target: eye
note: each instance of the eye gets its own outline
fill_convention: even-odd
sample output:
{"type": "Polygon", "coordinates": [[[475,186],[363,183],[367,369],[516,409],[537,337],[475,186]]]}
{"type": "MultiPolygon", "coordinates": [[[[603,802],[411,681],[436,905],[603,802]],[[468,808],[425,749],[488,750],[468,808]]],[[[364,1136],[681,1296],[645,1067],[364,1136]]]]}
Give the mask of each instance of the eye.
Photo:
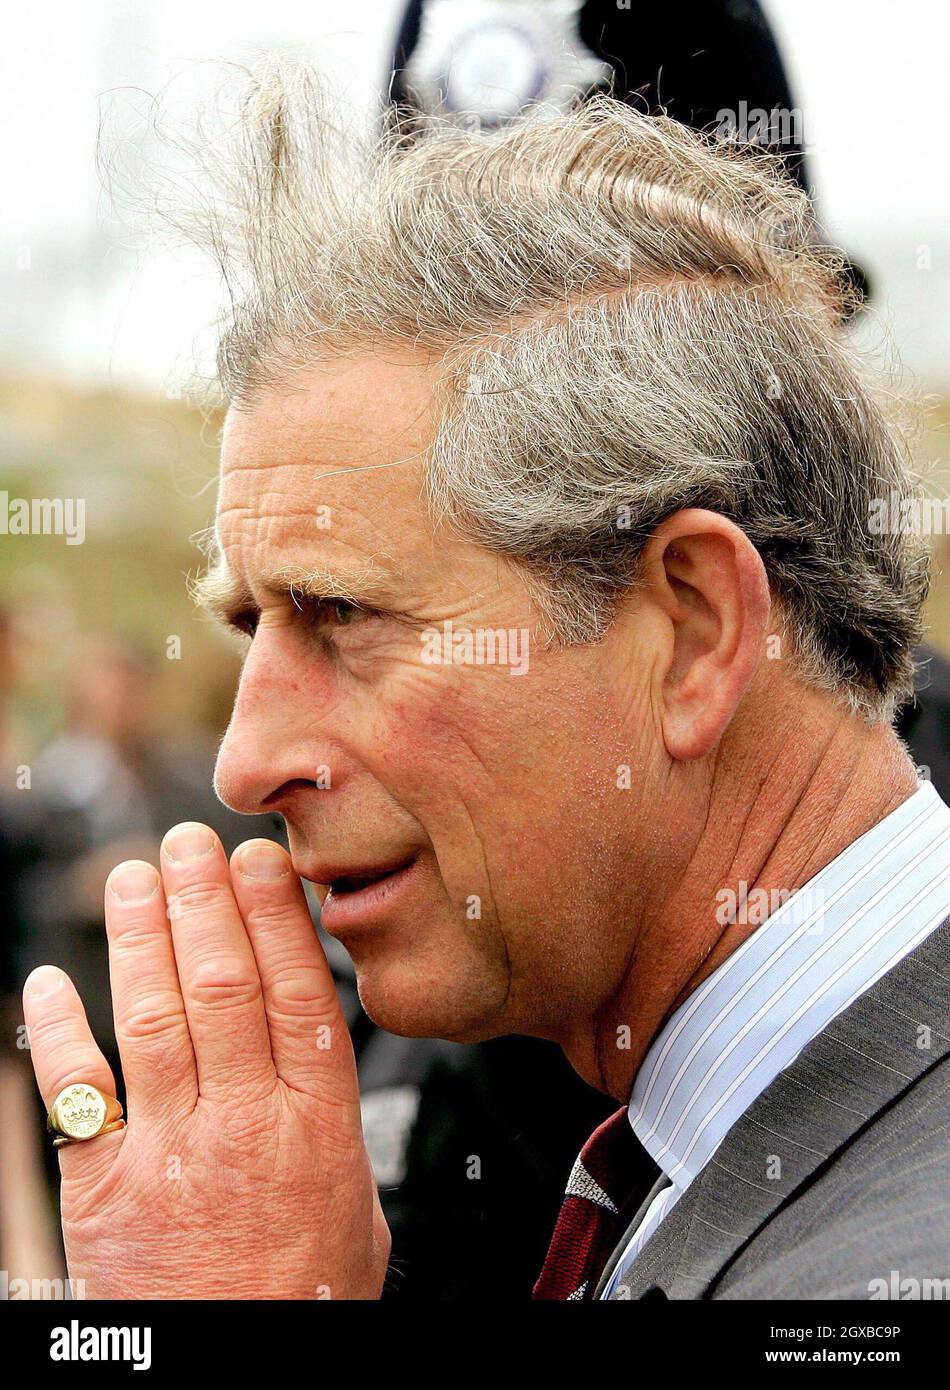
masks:
{"type": "Polygon", "coordinates": [[[247,638],[253,639],[257,629],[260,614],[258,609],[249,609],[230,617],[230,626],[247,638]]]}
{"type": "Polygon", "coordinates": [[[345,599],[333,599],[325,601],[322,606],[324,611],[323,616],[338,626],[348,626],[362,617],[367,615],[367,610],[345,599]]]}
{"type": "MultiPolygon", "coordinates": [[[[333,629],[351,626],[361,620],[374,615],[374,611],[344,598],[327,598],[312,600],[291,595],[294,604],[302,620],[307,627],[317,630],[325,628],[333,629]]],[[[251,640],[255,637],[260,621],[260,609],[248,608],[229,617],[229,625],[247,639],[251,640]]]]}
{"type": "Polygon", "coordinates": [[[349,626],[371,615],[371,610],[345,598],[328,597],[317,599],[311,599],[291,595],[304,623],[313,630],[336,629],[349,626]]]}

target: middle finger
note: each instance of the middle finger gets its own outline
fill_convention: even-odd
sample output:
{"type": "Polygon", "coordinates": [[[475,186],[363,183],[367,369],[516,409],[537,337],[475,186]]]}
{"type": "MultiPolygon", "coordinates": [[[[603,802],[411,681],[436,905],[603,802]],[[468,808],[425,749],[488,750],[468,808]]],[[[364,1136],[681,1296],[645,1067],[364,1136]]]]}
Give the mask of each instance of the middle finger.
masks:
{"type": "Polygon", "coordinates": [[[207,826],[189,822],[175,827],[164,838],[161,856],[162,870],[181,987],[196,1059],[200,1095],[216,1100],[233,1099],[236,1088],[268,1091],[276,1081],[259,973],[245,926],[233,895],[228,863],[219,839],[207,826]]]}

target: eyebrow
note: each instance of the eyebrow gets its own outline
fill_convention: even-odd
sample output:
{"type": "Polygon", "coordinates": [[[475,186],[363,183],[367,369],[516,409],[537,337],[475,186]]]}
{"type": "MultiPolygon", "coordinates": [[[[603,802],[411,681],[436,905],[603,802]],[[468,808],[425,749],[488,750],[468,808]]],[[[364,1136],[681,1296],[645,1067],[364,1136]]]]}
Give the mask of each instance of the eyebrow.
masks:
{"type": "MultiPolygon", "coordinates": [[[[368,566],[357,571],[345,572],[320,566],[312,568],[288,565],[275,572],[263,575],[256,581],[260,594],[295,600],[325,601],[341,599],[362,607],[379,606],[387,591],[386,578],[368,566]]],[[[227,625],[232,625],[240,614],[259,609],[258,598],[246,580],[232,571],[219,556],[205,573],[190,583],[190,592],[195,602],[205,611],[227,625]]]]}

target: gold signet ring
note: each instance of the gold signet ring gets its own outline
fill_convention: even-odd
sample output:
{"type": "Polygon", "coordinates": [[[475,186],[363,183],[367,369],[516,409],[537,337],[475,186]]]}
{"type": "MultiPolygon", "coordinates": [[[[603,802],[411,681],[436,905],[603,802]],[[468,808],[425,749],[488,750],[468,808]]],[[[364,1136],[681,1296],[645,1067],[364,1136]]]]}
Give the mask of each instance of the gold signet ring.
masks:
{"type": "Polygon", "coordinates": [[[88,1083],[76,1083],[65,1088],[54,1100],[47,1117],[47,1125],[50,1132],[58,1136],[54,1141],[54,1147],[58,1148],[70,1143],[83,1142],[103,1134],[123,1128],[125,1123],[121,1104],[116,1097],[105,1096],[94,1086],[88,1083]]]}

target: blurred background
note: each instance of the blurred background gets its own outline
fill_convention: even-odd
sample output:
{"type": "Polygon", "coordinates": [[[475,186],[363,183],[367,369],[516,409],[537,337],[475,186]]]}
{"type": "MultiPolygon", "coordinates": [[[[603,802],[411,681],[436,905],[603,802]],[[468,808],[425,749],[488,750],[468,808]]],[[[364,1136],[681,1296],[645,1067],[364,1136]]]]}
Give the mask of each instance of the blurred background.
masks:
{"type": "MultiPolygon", "coordinates": [[[[942,498],[950,471],[950,183],[944,108],[950,9],[939,0],[763,0],[704,0],[701,5],[615,0],[363,0],[345,16],[328,0],[186,4],[179,0],[87,0],[67,6],[17,7],[6,14],[0,104],[5,196],[0,204],[0,284],[4,313],[0,358],[0,856],[4,1008],[0,1085],[0,1261],[4,1282],[62,1277],[53,1165],[45,1144],[17,991],[32,965],[51,959],[73,972],[107,1052],[112,1046],[100,897],[107,872],[123,856],[154,856],[163,831],[185,817],[212,822],[229,848],[253,834],[281,832],[225,813],[209,788],[215,747],[226,723],[238,665],[231,644],[192,609],[184,582],[202,563],[195,540],[213,519],[219,417],[189,401],[187,383],[209,373],[220,290],[209,266],[163,240],[143,214],[131,218],[113,205],[96,163],[100,121],[123,146],[124,177],[156,173],[146,134],[151,95],[166,90],[169,110],[186,120],[220,76],[210,59],[252,63],[263,49],[315,62],[366,124],[381,122],[397,66],[396,95],[448,107],[481,105],[486,131],[514,116],[548,56],[560,99],[611,78],[693,124],[707,125],[718,107],[791,106],[798,114],[791,171],[813,192],[823,238],[844,249],[869,287],[869,301],[850,329],[870,359],[903,364],[903,385],[925,405],[916,452],[942,498]],[[60,534],[17,533],[16,499],[59,499],[60,534]],[[703,63],[720,75],[714,98],[690,86],[703,63]]],[[[361,1015],[345,959],[334,957],[360,1056],[367,1134],[394,1231],[395,1295],[444,1296],[477,1290],[506,1241],[511,1278],[493,1291],[522,1297],[530,1288],[573,1156],[610,1104],[586,1091],[546,1045],[507,1039],[475,1049],[386,1038],[361,1015]],[[493,1157],[522,1165],[534,1221],[514,1237],[512,1199],[491,1178],[493,1157]],[[462,1177],[463,1156],[480,1153],[486,1177],[476,1195],[462,1177]]],[[[928,642],[950,656],[950,585],[944,575],[948,538],[938,535],[928,642]]],[[[934,701],[914,755],[937,772],[948,743],[940,680],[924,676],[934,701]]]]}

